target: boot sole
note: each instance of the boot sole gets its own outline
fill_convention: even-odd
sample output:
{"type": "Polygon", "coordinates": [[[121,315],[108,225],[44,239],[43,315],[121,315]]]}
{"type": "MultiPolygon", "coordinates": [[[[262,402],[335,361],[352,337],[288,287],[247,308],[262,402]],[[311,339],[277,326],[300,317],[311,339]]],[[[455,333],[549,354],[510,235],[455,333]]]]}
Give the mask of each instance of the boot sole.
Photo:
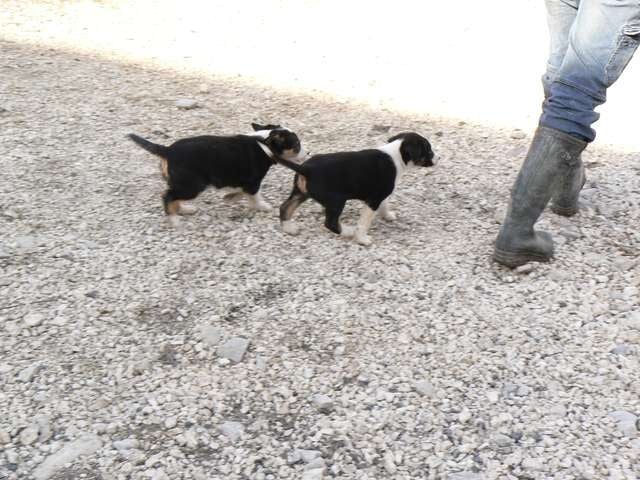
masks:
{"type": "Polygon", "coordinates": [[[577,214],[578,212],[578,208],[574,207],[562,207],[554,205],[553,206],[552,204],[551,209],[555,214],[566,217],[571,217],[577,214]]]}
{"type": "Polygon", "coordinates": [[[493,260],[501,264],[510,268],[515,268],[526,264],[530,262],[540,262],[544,263],[550,261],[552,257],[548,257],[542,254],[538,254],[530,252],[510,252],[494,249],[493,260]]]}

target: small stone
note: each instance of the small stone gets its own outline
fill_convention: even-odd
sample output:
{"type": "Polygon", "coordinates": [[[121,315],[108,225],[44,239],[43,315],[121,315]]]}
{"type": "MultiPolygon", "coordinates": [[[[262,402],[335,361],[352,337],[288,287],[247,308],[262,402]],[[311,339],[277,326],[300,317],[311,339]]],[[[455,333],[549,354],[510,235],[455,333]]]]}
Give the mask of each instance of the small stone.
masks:
{"type": "Polygon", "coordinates": [[[9,258],[10,256],[10,252],[1,245],[0,246],[0,258],[9,258]]]}
{"type": "Polygon", "coordinates": [[[617,422],[635,422],[637,418],[637,416],[627,411],[613,411],[608,414],[610,418],[617,422]]]}
{"type": "Polygon", "coordinates": [[[48,441],[52,437],[53,433],[51,429],[50,420],[48,416],[44,415],[39,415],[41,416],[36,417],[36,423],[38,427],[39,434],[38,438],[38,442],[42,443],[48,441]]]}
{"type": "Polygon", "coordinates": [[[78,457],[91,454],[95,452],[101,448],[102,444],[101,440],[95,435],[87,435],[67,444],[55,453],[46,458],[33,472],[33,477],[37,480],[46,480],[53,476],[57,470],[72,462],[78,457]]]}
{"type": "Polygon", "coordinates": [[[544,464],[542,460],[535,458],[526,458],[521,462],[522,468],[526,470],[539,471],[543,471],[544,469],[544,464]]]}
{"type": "Polygon", "coordinates": [[[3,364],[0,364],[0,374],[5,374],[9,372],[14,369],[13,365],[5,363],[1,363],[3,364]]]}
{"type": "Polygon", "coordinates": [[[466,423],[470,420],[472,416],[470,411],[466,408],[462,408],[464,409],[459,413],[458,418],[459,422],[462,423],[466,423]]]}
{"type": "Polygon", "coordinates": [[[557,234],[563,237],[569,242],[576,240],[582,237],[581,231],[577,228],[573,227],[566,227],[558,230],[557,234]]]}
{"type": "Polygon", "coordinates": [[[222,424],[219,429],[222,434],[228,438],[234,443],[240,439],[244,431],[244,427],[241,423],[232,421],[227,421],[222,424]]]}
{"type": "Polygon", "coordinates": [[[195,429],[191,428],[184,433],[185,444],[187,448],[192,449],[194,449],[198,447],[199,443],[198,437],[196,433],[195,429]]]}
{"type": "Polygon", "coordinates": [[[197,101],[192,99],[182,98],[184,99],[180,99],[175,102],[175,106],[179,109],[187,110],[194,109],[199,107],[199,105],[197,101]]]}
{"type": "Polygon", "coordinates": [[[201,84],[198,89],[199,93],[201,93],[205,94],[210,93],[210,89],[209,85],[205,84],[201,84]]]}
{"type": "Polygon", "coordinates": [[[622,421],[617,423],[617,427],[619,431],[625,435],[625,436],[630,438],[634,438],[638,436],[638,419],[633,421],[622,421]]]}
{"type": "Polygon", "coordinates": [[[526,138],[526,133],[523,131],[519,129],[516,129],[512,131],[510,136],[511,136],[512,139],[522,139],[526,138]]]}
{"type": "Polygon", "coordinates": [[[395,463],[395,459],[393,454],[391,451],[387,451],[384,455],[384,463],[385,469],[389,474],[393,474],[397,471],[397,467],[395,463]]]}
{"type": "Polygon", "coordinates": [[[125,439],[113,442],[113,447],[120,451],[124,451],[138,448],[139,444],[138,440],[134,438],[125,439]]]}
{"type": "Polygon", "coordinates": [[[503,207],[501,208],[497,208],[494,213],[494,219],[497,224],[502,224],[506,216],[507,212],[507,207],[503,207]]]}
{"type": "Polygon", "coordinates": [[[11,437],[8,431],[4,430],[5,429],[0,429],[0,444],[7,444],[11,442],[11,437]]]}
{"type": "Polygon", "coordinates": [[[15,238],[15,243],[17,248],[24,251],[28,251],[33,249],[38,246],[39,241],[36,237],[27,235],[23,235],[15,238]]]}
{"type": "Polygon", "coordinates": [[[324,476],[324,469],[320,468],[317,469],[304,471],[301,478],[303,480],[322,480],[324,476]]]}
{"type": "Polygon", "coordinates": [[[482,474],[474,472],[462,471],[464,472],[460,472],[452,473],[447,476],[447,480],[484,480],[482,474]]]}
{"type": "Polygon", "coordinates": [[[499,434],[494,434],[492,438],[494,444],[501,448],[505,448],[513,446],[514,442],[513,438],[509,436],[503,434],[497,433],[499,434]]]}
{"type": "Polygon", "coordinates": [[[302,458],[299,450],[295,450],[291,451],[287,456],[287,464],[289,465],[293,465],[302,461],[302,458]]]}
{"type": "Polygon", "coordinates": [[[423,380],[416,382],[414,388],[422,396],[434,397],[436,393],[435,389],[431,382],[427,380],[423,380]]]}
{"type": "Polygon", "coordinates": [[[39,368],[39,365],[35,364],[27,367],[18,373],[17,377],[18,381],[25,383],[30,383],[35,375],[39,368]]]}
{"type": "Polygon", "coordinates": [[[162,470],[164,469],[156,469],[154,473],[151,476],[151,480],[169,480],[169,478],[167,474],[162,470]]]}
{"type": "Polygon", "coordinates": [[[29,313],[23,317],[23,320],[27,327],[37,327],[37,326],[41,325],[44,320],[44,315],[37,313],[29,313]]]}
{"type": "Polygon", "coordinates": [[[624,344],[620,344],[610,350],[611,355],[612,354],[621,355],[628,355],[632,353],[633,353],[633,348],[628,345],[624,344]]]}
{"type": "Polygon", "coordinates": [[[305,464],[308,464],[317,458],[321,458],[321,452],[317,450],[312,450],[296,449],[293,453],[299,457],[305,464]]]}
{"type": "Polygon", "coordinates": [[[240,362],[246,352],[249,345],[249,340],[241,337],[233,337],[223,344],[218,347],[217,353],[219,357],[225,358],[232,361],[236,363],[240,362]]]}
{"type": "Polygon", "coordinates": [[[567,411],[565,407],[562,405],[556,405],[552,407],[548,410],[548,415],[560,417],[564,417],[567,415],[567,411]]]}
{"type": "Polygon", "coordinates": [[[317,409],[322,413],[330,413],[334,408],[334,403],[332,399],[326,395],[322,394],[317,394],[313,396],[312,400],[317,409]]]}
{"type": "Polygon", "coordinates": [[[493,390],[487,392],[487,396],[488,400],[492,403],[497,403],[499,400],[499,392],[493,390]]]}
{"type": "Polygon", "coordinates": [[[37,425],[32,425],[27,427],[20,432],[19,438],[20,442],[24,445],[29,445],[34,443],[38,439],[39,435],[39,430],[37,425]]]}
{"type": "Polygon", "coordinates": [[[174,428],[177,424],[177,417],[173,416],[167,418],[164,423],[165,428],[170,429],[174,428]]]}
{"type": "Polygon", "coordinates": [[[304,470],[311,470],[320,469],[325,470],[326,466],[324,459],[320,458],[315,458],[305,465],[304,470]]]}
{"type": "Polygon", "coordinates": [[[528,274],[534,271],[535,271],[536,267],[533,263],[527,263],[529,264],[522,265],[516,268],[515,271],[520,274],[528,274]]]}
{"type": "Polygon", "coordinates": [[[69,319],[63,316],[58,316],[51,320],[51,324],[57,326],[63,326],[67,324],[69,319]]]}
{"type": "Polygon", "coordinates": [[[533,390],[529,387],[525,385],[520,385],[522,386],[519,386],[516,392],[516,395],[519,396],[528,396],[532,391],[533,390]]]}
{"type": "Polygon", "coordinates": [[[222,338],[223,333],[221,329],[212,325],[206,325],[201,328],[200,333],[201,338],[204,343],[210,346],[217,346],[222,338]]]}

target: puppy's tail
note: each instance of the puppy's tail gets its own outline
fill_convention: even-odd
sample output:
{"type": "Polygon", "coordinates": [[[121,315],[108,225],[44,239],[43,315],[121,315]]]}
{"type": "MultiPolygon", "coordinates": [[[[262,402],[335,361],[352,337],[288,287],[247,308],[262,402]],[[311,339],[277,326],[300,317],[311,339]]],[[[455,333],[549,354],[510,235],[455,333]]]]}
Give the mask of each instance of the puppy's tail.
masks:
{"type": "Polygon", "coordinates": [[[301,164],[296,163],[289,160],[284,159],[280,158],[276,158],[277,162],[299,174],[304,174],[305,172],[304,166],[301,164]]]}
{"type": "Polygon", "coordinates": [[[141,147],[151,153],[157,156],[165,158],[168,148],[162,145],[156,144],[149,141],[137,135],[133,134],[129,134],[128,138],[141,147]]]}

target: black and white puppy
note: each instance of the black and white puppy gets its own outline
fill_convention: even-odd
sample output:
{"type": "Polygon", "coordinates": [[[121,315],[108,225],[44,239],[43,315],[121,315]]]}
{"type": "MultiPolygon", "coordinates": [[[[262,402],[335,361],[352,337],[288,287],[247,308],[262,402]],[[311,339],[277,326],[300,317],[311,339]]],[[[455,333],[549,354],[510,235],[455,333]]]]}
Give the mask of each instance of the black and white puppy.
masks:
{"type": "Polygon", "coordinates": [[[141,147],[160,158],[160,171],[169,185],[162,197],[165,213],[171,216],[179,214],[186,215],[195,213],[195,207],[181,202],[194,199],[209,186],[226,191],[226,198],[236,198],[240,196],[247,196],[253,208],[262,211],[268,211],[272,208],[262,197],[260,193],[261,182],[271,166],[279,160],[299,162],[308,156],[302,148],[298,136],[293,132],[278,125],[260,125],[252,122],[253,132],[246,135],[224,136],[198,136],[179,140],[169,146],[165,146],[153,143],[134,134],[128,134],[129,138],[141,147]]]}
{"type": "Polygon", "coordinates": [[[396,135],[389,139],[387,144],[378,148],[352,152],[344,152],[315,155],[300,165],[282,158],[277,161],[296,172],[293,189],[289,197],[280,207],[280,218],[283,231],[290,234],[298,234],[298,229],[291,219],[296,209],[309,198],[313,198],[325,207],[325,226],[334,233],[349,237],[355,236],[355,241],[363,245],[369,245],[371,240],[367,233],[374,218],[379,211],[385,220],[395,220],[395,214],[390,211],[388,203],[390,196],[404,173],[413,166],[426,167],[434,166],[434,154],[428,140],[417,133],[409,132],[396,135]],[[365,204],[356,229],[340,224],[340,216],[348,199],[362,200],[365,204]]]}

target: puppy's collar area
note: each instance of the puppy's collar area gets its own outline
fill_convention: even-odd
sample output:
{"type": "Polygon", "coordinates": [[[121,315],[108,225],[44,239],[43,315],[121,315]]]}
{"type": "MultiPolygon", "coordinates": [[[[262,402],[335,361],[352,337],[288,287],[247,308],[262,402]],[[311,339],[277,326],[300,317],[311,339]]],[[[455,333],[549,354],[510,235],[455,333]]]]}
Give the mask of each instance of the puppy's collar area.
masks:
{"type": "Polygon", "coordinates": [[[276,157],[276,156],[273,152],[266,144],[259,140],[257,143],[267,156],[275,163],[276,157]]]}
{"type": "Polygon", "coordinates": [[[404,160],[402,157],[400,150],[403,140],[399,139],[392,142],[377,148],[379,150],[389,155],[390,156],[398,171],[398,174],[401,174],[410,167],[404,160]]]}

